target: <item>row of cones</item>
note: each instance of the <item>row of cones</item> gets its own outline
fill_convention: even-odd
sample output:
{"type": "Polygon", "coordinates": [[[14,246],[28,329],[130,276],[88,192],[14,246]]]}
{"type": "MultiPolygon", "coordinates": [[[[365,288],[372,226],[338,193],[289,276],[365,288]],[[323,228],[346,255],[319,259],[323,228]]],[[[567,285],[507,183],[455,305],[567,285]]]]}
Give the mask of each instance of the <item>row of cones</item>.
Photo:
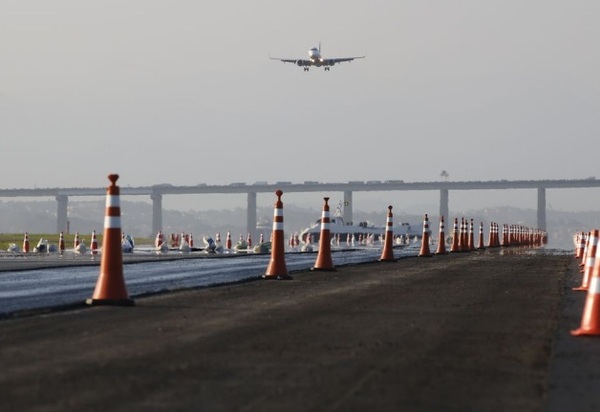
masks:
{"type": "MultiPolygon", "coordinates": [[[[458,218],[455,218],[452,234],[452,240],[449,253],[462,252],[468,252],[480,249],[498,247],[522,246],[529,247],[539,247],[544,246],[547,242],[547,233],[543,230],[531,228],[521,225],[503,225],[502,236],[502,241],[500,241],[499,226],[497,222],[491,222],[489,232],[487,247],[484,242],[484,231],[483,222],[480,221],[477,246],[475,244],[475,231],[474,220],[462,218],[459,226],[458,218]]],[[[421,257],[428,257],[432,256],[429,244],[431,239],[430,235],[428,214],[425,214],[423,226],[423,233],[419,255],[421,257]]],[[[440,222],[439,235],[435,254],[447,254],[446,244],[444,221],[444,216],[440,216],[440,222]]]]}
{"type": "MultiPolygon", "coordinates": [[[[181,249],[187,246],[188,250],[195,248],[194,239],[192,233],[170,234],[170,239],[169,241],[160,229],[155,236],[154,246],[157,251],[167,248],[177,248],[181,249]]],[[[231,232],[227,230],[225,243],[221,244],[221,236],[219,232],[217,232],[214,239],[211,236],[210,240],[225,250],[230,250],[240,248],[251,250],[254,243],[249,232],[245,238],[241,233],[236,244],[234,246],[232,239],[231,232]]],[[[263,235],[261,232],[258,244],[264,243],[263,235]]],[[[205,243],[209,239],[205,237],[205,243]]]]}
{"type": "MultiPolygon", "coordinates": [[[[111,183],[107,190],[105,221],[104,225],[103,250],[99,277],[92,298],[85,301],[90,304],[133,305],[133,301],[128,296],[124,280],[122,259],[120,209],[120,190],[116,183],[118,175],[112,174],[108,176],[111,183]]],[[[263,278],[268,279],[290,279],[285,261],[285,243],[283,225],[283,213],[282,190],[275,191],[277,198],[274,207],[271,254],[271,258],[263,278]]],[[[312,270],[332,271],[336,270],[332,260],[330,238],[330,219],[329,198],[325,196],[321,222],[321,229],[318,256],[312,270]]],[[[542,243],[546,233],[519,227],[505,225],[502,245],[542,243]]],[[[383,248],[380,261],[395,261],[393,250],[393,221],[392,206],[388,206],[388,213],[383,248]]],[[[457,227],[458,222],[456,218],[452,252],[455,247],[466,250],[473,247],[473,222],[471,219],[471,229],[466,236],[464,229],[459,239],[457,227]]],[[[429,249],[430,237],[428,214],[424,217],[423,234],[419,256],[423,257],[432,256],[429,249]]],[[[446,253],[445,246],[444,221],[442,216],[440,220],[440,241],[436,253],[446,253]]],[[[500,245],[497,239],[497,225],[491,225],[489,247],[500,245]]],[[[483,247],[483,230],[481,224],[478,249],[483,247]]],[[[157,244],[163,240],[157,236],[157,244]]]]}
{"type": "MultiPolygon", "coordinates": [[[[22,248],[22,253],[39,252],[47,252],[45,253],[57,252],[62,255],[66,250],[64,236],[63,232],[60,232],[59,236],[58,247],[55,245],[49,245],[46,239],[41,238],[36,247],[32,250],[30,246],[29,236],[28,232],[25,232],[22,248]]],[[[84,241],[79,237],[79,233],[75,233],[73,243],[73,249],[76,253],[85,254],[88,248],[84,241]]],[[[91,234],[90,252],[93,256],[98,254],[98,242],[95,230],[91,234]]]]}
{"type": "Polygon", "coordinates": [[[587,292],[586,300],[584,306],[581,323],[578,329],[571,331],[572,336],[600,336],[600,259],[598,259],[598,242],[600,234],[599,230],[595,229],[586,233],[581,232],[574,236],[575,248],[575,258],[580,259],[579,267],[582,274],[582,281],[580,286],[573,288],[573,290],[587,292]]]}
{"type": "MultiPolygon", "coordinates": [[[[499,224],[492,222],[490,228],[490,233],[487,247],[512,246],[519,246],[523,245],[532,247],[543,246],[547,241],[547,235],[545,231],[526,227],[521,225],[503,225],[502,242],[499,237],[499,224]]],[[[281,198],[283,191],[277,190],[277,200],[275,204],[273,226],[273,243],[271,260],[263,278],[272,279],[289,278],[284,257],[283,228],[283,205],[281,198]]],[[[330,231],[329,198],[325,197],[322,217],[318,256],[312,270],[335,270],[331,257],[330,240],[330,231]]],[[[456,217],[454,225],[452,246],[449,252],[470,251],[475,249],[473,219],[470,220],[470,227],[464,217],[461,221],[460,233],[458,227],[458,221],[456,217]]],[[[379,261],[386,262],[395,261],[393,249],[393,207],[389,205],[384,238],[384,246],[379,261]]],[[[419,257],[432,257],[430,246],[429,217],[425,214],[423,226],[423,232],[419,257]]],[[[443,215],[440,219],[440,234],[436,254],[443,254],[447,253],[445,246],[444,219],[443,215]]],[[[483,221],[480,225],[477,249],[484,249],[483,221]]]]}

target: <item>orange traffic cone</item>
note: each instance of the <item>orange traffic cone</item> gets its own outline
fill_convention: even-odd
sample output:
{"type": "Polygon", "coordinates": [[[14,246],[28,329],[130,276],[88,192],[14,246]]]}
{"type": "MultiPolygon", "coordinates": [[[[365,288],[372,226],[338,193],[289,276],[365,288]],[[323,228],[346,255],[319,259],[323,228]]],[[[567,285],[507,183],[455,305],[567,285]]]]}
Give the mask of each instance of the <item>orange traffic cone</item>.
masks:
{"type": "Polygon", "coordinates": [[[292,279],[288,274],[285,259],[285,246],[283,218],[283,204],[281,200],[281,197],[283,193],[280,189],[275,192],[277,200],[274,207],[274,212],[272,236],[271,255],[271,259],[267,268],[266,272],[263,276],[264,279],[292,279]]]}
{"type": "Polygon", "coordinates": [[[419,254],[420,257],[430,257],[432,256],[430,251],[429,244],[430,238],[429,223],[428,216],[429,215],[425,214],[423,226],[423,234],[421,242],[421,246],[419,254]]]}
{"type": "Polygon", "coordinates": [[[324,205],[322,213],[318,255],[315,264],[310,270],[331,271],[336,271],[332,261],[330,231],[330,209],[328,203],[329,197],[324,197],[324,205]]]}
{"type": "Polygon", "coordinates": [[[581,324],[579,329],[571,331],[571,335],[578,336],[588,335],[593,336],[600,335],[600,260],[595,259],[590,282],[582,316],[581,324]]]}
{"type": "Polygon", "coordinates": [[[76,250],[78,245],[80,244],[80,240],[79,237],[78,232],[76,232],[74,238],[73,249],[76,250]]]}
{"type": "Polygon", "coordinates": [[[571,289],[578,291],[588,291],[589,284],[595,264],[597,249],[598,240],[599,234],[599,230],[592,230],[589,235],[588,246],[588,252],[585,261],[582,282],[581,286],[571,289]]]}
{"type": "Polygon", "coordinates": [[[155,246],[156,248],[160,247],[160,246],[163,242],[163,236],[162,231],[159,230],[156,236],[155,241],[155,246]]]}
{"type": "Polygon", "coordinates": [[[575,258],[577,259],[581,259],[583,255],[583,251],[585,247],[585,244],[586,240],[584,232],[580,232],[577,236],[575,241],[576,243],[575,258]]]}
{"type": "Polygon", "coordinates": [[[474,226],[473,219],[470,219],[469,231],[468,236],[468,251],[472,251],[475,250],[474,239],[474,226]]]}
{"type": "Polygon", "coordinates": [[[451,253],[460,252],[459,236],[458,219],[459,218],[455,218],[454,222],[452,238],[452,244],[450,250],[451,253]]]}
{"type": "MultiPolygon", "coordinates": [[[[589,231],[586,235],[585,240],[583,252],[582,252],[580,261],[578,265],[579,267],[583,268],[585,264],[585,261],[587,257],[588,249],[590,238],[591,233],[589,231]]],[[[583,273],[583,269],[582,268],[581,273],[583,273]]]]}
{"type": "Polygon", "coordinates": [[[30,246],[28,234],[26,231],[24,235],[23,246],[23,252],[25,253],[29,253],[30,249],[30,246]]]}
{"type": "Polygon", "coordinates": [[[483,222],[480,222],[479,232],[478,243],[477,249],[484,249],[484,243],[483,222]]]}
{"type": "Polygon", "coordinates": [[[98,253],[98,244],[95,230],[94,229],[92,233],[91,244],[91,254],[93,255],[97,255],[98,253]]]}
{"type": "Polygon", "coordinates": [[[488,247],[490,248],[495,247],[494,234],[495,223],[494,222],[490,222],[490,227],[488,235],[488,247]]]}
{"type": "Polygon", "coordinates": [[[447,252],[445,244],[445,240],[444,221],[444,217],[443,214],[440,218],[440,222],[439,225],[440,225],[439,229],[438,246],[437,244],[436,254],[446,254],[447,252]]]}
{"type": "Polygon", "coordinates": [[[119,176],[115,173],[108,176],[111,183],[107,190],[103,243],[100,269],[100,273],[92,299],[87,299],[86,303],[90,305],[109,305],[134,306],[133,300],[129,299],[124,279],[123,270],[121,239],[120,189],[116,182],[119,176]]]}
{"type": "Polygon", "coordinates": [[[468,229],[466,220],[463,216],[463,218],[461,218],[460,233],[459,244],[459,250],[462,252],[468,251],[468,229]]]}
{"type": "Polygon", "coordinates": [[[65,249],[65,245],[63,232],[60,232],[59,239],[59,253],[62,255],[64,253],[65,249]]]}
{"type": "Polygon", "coordinates": [[[392,262],[396,260],[394,256],[393,247],[393,242],[394,238],[393,231],[393,220],[392,207],[390,204],[388,207],[388,213],[386,223],[386,230],[385,234],[384,245],[381,256],[379,261],[386,262],[392,262]]]}
{"type": "Polygon", "coordinates": [[[232,242],[231,235],[230,231],[228,231],[226,237],[226,246],[225,244],[226,249],[231,250],[232,246],[232,242]]]}

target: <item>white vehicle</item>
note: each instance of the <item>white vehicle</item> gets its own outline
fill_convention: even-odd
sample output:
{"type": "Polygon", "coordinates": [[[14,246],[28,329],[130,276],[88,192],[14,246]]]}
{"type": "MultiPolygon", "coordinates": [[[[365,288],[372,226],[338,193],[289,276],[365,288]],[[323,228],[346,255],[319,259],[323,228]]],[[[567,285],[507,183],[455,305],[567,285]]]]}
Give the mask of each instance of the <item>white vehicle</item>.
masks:
{"type": "MultiPolygon", "coordinates": [[[[384,226],[377,226],[373,225],[368,222],[360,222],[357,224],[343,222],[341,204],[330,219],[330,234],[332,242],[339,236],[340,242],[348,242],[357,244],[362,240],[364,244],[368,239],[372,242],[379,242],[385,233],[386,229],[384,226]]],[[[420,238],[422,235],[422,225],[411,226],[410,224],[401,222],[394,225],[393,230],[394,238],[402,237],[405,242],[409,239],[420,238]]],[[[315,223],[299,232],[301,241],[306,242],[308,233],[311,237],[311,242],[317,243],[319,241],[321,229],[321,219],[318,219],[315,223]]]]}
{"type": "Polygon", "coordinates": [[[320,42],[318,47],[313,47],[308,50],[308,59],[289,59],[269,57],[273,60],[278,60],[284,63],[292,63],[303,68],[304,71],[309,71],[310,67],[323,67],[325,71],[329,71],[330,67],[338,63],[346,62],[350,62],[356,59],[361,59],[366,57],[364,56],[332,58],[324,58],[321,54],[321,45],[320,42]]]}

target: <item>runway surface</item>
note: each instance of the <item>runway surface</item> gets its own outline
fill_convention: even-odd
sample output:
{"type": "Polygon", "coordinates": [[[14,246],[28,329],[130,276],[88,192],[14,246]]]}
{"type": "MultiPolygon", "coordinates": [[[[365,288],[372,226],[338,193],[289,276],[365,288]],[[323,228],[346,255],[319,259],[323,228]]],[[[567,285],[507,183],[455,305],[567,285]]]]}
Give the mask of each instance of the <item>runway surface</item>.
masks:
{"type": "Polygon", "coordinates": [[[580,280],[576,262],[571,256],[524,249],[495,249],[487,251],[343,266],[333,272],[297,272],[290,281],[257,280],[239,284],[139,297],[134,307],[87,307],[0,320],[0,384],[3,388],[0,406],[3,410],[117,410],[316,411],[481,410],[552,410],[594,410],[600,398],[595,388],[598,380],[599,339],[570,337],[568,331],[579,326],[583,294],[571,291],[569,284],[580,280]]]}

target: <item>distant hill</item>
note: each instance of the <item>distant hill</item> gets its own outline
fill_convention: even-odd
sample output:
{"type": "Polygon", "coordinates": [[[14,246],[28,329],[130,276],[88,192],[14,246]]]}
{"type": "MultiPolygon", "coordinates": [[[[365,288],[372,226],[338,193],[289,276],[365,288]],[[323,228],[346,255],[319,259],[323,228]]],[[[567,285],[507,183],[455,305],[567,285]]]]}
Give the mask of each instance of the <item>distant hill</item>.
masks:
{"type": "MultiPolygon", "coordinates": [[[[163,232],[167,234],[184,232],[191,233],[199,240],[204,235],[214,236],[218,231],[223,237],[229,230],[235,242],[241,235],[246,236],[246,210],[241,208],[231,210],[185,211],[163,210],[163,232]]],[[[55,233],[57,206],[55,201],[0,201],[0,233],[18,233],[27,231],[33,233],[55,233]]],[[[578,231],[587,231],[600,227],[600,213],[595,211],[583,212],[568,212],[547,210],[547,220],[550,248],[573,249],[572,235],[578,231]]],[[[450,214],[450,221],[445,224],[446,234],[451,234],[452,224],[455,217],[473,218],[477,229],[480,221],[484,222],[485,233],[487,233],[490,221],[536,227],[536,210],[503,206],[476,210],[464,211],[459,215],[450,214]]],[[[102,232],[105,209],[104,199],[99,201],[69,201],[70,233],[78,232],[84,235],[94,230],[102,232]]],[[[135,237],[154,237],[152,230],[152,207],[150,203],[141,202],[121,201],[122,229],[135,237]]],[[[284,208],[284,226],[287,233],[298,232],[321,217],[321,210],[299,207],[287,204],[284,208]]],[[[387,209],[380,212],[365,212],[354,210],[354,222],[366,221],[377,226],[385,226],[387,209]]],[[[272,207],[258,207],[257,219],[266,237],[270,234],[273,212],[272,207]]],[[[421,224],[423,216],[399,213],[394,213],[394,223],[407,222],[413,224],[421,224]]],[[[436,234],[439,226],[437,215],[430,215],[430,229],[436,234]]]]}

